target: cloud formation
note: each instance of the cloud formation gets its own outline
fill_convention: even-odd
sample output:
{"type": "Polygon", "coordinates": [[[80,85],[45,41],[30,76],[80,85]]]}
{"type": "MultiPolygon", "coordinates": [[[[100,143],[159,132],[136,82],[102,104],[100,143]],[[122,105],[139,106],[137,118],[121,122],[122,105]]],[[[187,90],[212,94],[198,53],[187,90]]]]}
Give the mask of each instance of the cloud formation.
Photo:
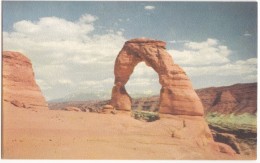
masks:
{"type": "Polygon", "coordinates": [[[246,37],[251,37],[252,35],[247,31],[242,35],[246,37]]]}
{"type": "Polygon", "coordinates": [[[154,10],[155,8],[155,6],[148,5],[143,7],[145,8],[143,9],[148,10],[154,10]]]}
{"type": "MultiPolygon", "coordinates": [[[[78,20],[72,21],[56,17],[45,17],[41,18],[37,21],[22,20],[14,23],[12,32],[3,32],[3,49],[21,52],[31,59],[36,77],[36,81],[41,88],[47,100],[63,97],[68,94],[71,94],[76,92],[94,94],[98,92],[106,92],[109,99],[114,80],[114,62],[116,57],[126,40],[124,36],[125,29],[116,30],[104,30],[105,34],[99,34],[95,33],[95,22],[100,19],[96,16],[88,14],[83,14],[78,20]]],[[[226,45],[214,38],[209,38],[200,42],[185,40],[178,40],[170,41],[170,43],[177,43],[184,46],[182,49],[168,49],[169,53],[173,56],[174,62],[181,65],[195,84],[195,86],[201,87],[212,86],[220,83],[219,85],[230,84],[225,82],[230,80],[230,83],[245,82],[256,82],[257,69],[257,58],[250,58],[245,60],[231,61],[230,57],[234,52],[226,45]],[[209,83],[204,83],[207,79],[209,83]]],[[[146,94],[159,94],[160,86],[158,76],[152,68],[147,67],[144,63],[140,63],[135,69],[126,87],[130,95],[142,92],[146,94]]],[[[154,10],[155,6],[146,6],[146,10],[154,10]]]]}
{"type": "MultiPolygon", "coordinates": [[[[196,78],[200,80],[212,78],[212,82],[211,87],[216,81],[212,77],[216,78],[217,77],[219,81],[217,82],[222,82],[223,86],[225,82],[228,84],[243,82],[257,82],[257,58],[251,58],[244,60],[231,61],[229,58],[234,53],[227,46],[222,44],[219,40],[210,38],[206,40],[201,42],[184,41],[186,42],[183,43],[184,47],[182,50],[178,50],[172,49],[168,51],[172,56],[175,63],[181,65],[190,77],[194,79],[196,78]]],[[[203,87],[203,85],[195,84],[200,87],[203,87]]],[[[209,84],[205,86],[210,86],[209,84]]]]}
{"type": "Polygon", "coordinates": [[[192,66],[216,64],[226,63],[230,62],[228,57],[231,53],[232,52],[227,46],[220,44],[218,40],[210,38],[209,37],[206,41],[200,42],[184,42],[184,49],[182,50],[175,50],[173,49],[168,51],[175,57],[173,57],[177,62],[178,60],[178,64],[192,66]]]}
{"type": "MultiPolygon", "coordinates": [[[[77,21],[70,21],[56,17],[44,17],[35,22],[24,20],[17,22],[13,25],[13,32],[3,32],[3,49],[21,52],[31,59],[35,73],[37,81],[47,98],[50,99],[64,96],[70,92],[84,89],[84,87],[79,83],[91,79],[97,82],[113,77],[113,66],[114,60],[126,40],[122,35],[122,31],[114,31],[101,35],[94,35],[93,32],[95,29],[94,24],[98,19],[98,17],[88,14],[84,14],[77,21]]],[[[109,90],[113,85],[113,81],[111,81],[109,90]]]]}

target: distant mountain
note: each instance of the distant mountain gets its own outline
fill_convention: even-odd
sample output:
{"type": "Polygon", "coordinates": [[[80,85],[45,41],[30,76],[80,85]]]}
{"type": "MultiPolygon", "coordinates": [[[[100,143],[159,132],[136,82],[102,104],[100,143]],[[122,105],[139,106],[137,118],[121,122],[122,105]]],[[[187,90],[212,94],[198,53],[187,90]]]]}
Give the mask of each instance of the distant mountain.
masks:
{"type": "MultiPolygon", "coordinates": [[[[50,103],[59,102],[82,101],[91,101],[95,100],[96,101],[107,100],[111,98],[111,92],[100,91],[100,92],[91,93],[79,92],[74,93],[67,95],[62,98],[55,99],[47,101],[50,103]]],[[[145,93],[139,93],[131,94],[132,99],[133,98],[150,97],[153,95],[145,93]]]]}
{"type": "Polygon", "coordinates": [[[98,94],[98,92],[94,94],[92,93],[75,93],[67,95],[62,98],[51,100],[48,101],[51,102],[61,102],[78,101],[82,101],[99,100],[105,100],[110,98],[110,95],[108,93],[104,92],[99,92],[98,94]]]}
{"type": "MultiPolygon", "coordinates": [[[[256,114],[257,110],[257,83],[247,83],[243,84],[237,84],[229,86],[204,88],[196,90],[196,92],[200,98],[203,104],[206,113],[214,112],[222,114],[244,114],[242,113],[256,114]]],[[[159,96],[154,96],[150,98],[143,98],[133,99],[132,106],[133,109],[138,109],[142,108],[144,110],[150,110],[154,111],[158,110],[159,104],[159,96]]]]}
{"type": "MultiPolygon", "coordinates": [[[[244,114],[242,113],[256,114],[257,110],[257,83],[247,83],[245,84],[237,84],[229,86],[204,88],[196,90],[196,91],[202,102],[204,106],[206,113],[212,112],[216,112],[222,114],[244,114]]],[[[93,101],[96,101],[98,107],[102,107],[98,104],[102,101],[110,99],[110,94],[104,92],[97,94],[89,94],[85,93],[73,94],[63,97],[65,98],[49,101],[49,103],[64,103],[62,106],[66,103],[72,106],[74,105],[70,102],[81,101],[86,107],[91,100],[91,106],[96,106],[93,101]]],[[[159,107],[159,95],[154,96],[150,96],[146,94],[137,94],[131,96],[133,97],[132,104],[132,109],[147,110],[154,111],[158,111],[159,107]]],[[[79,107],[78,105],[75,107],[79,107]]]]}
{"type": "Polygon", "coordinates": [[[257,110],[257,83],[248,83],[244,84],[237,84],[229,86],[219,87],[213,87],[201,89],[196,90],[196,91],[202,102],[204,106],[206,112],[217,112],[223,114],[244,114],[242,113],[256,114],[257,110]]]}

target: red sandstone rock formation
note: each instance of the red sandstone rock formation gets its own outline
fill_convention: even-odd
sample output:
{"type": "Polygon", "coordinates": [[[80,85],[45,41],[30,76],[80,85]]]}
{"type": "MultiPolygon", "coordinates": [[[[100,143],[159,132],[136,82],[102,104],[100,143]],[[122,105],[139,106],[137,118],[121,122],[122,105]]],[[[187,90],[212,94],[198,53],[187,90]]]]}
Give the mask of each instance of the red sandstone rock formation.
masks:
{"type": "Polygon", "coordinates": [[[205,110],[205,112],[217,112],[223,114],[232,114],[230,113],[239,114],[247,113],[252,114],[256,114],[257,110],[257,83],[246,83],[244,84],[237,84],[229,86],[219,87],[213,87],[196,90],[196,91],[200,98],[204,106],[205,110]]]}
{"type": "Polygon", "coordinates": [[[3,101],[5,102],[9,102],[13,105],[20,108],[43,108],[48,109],[47,104],[44,97],[43,96],[39,87],[36,83],[34,78],[34,74],[30,60],[20,53],[17,52],[5,51],[3,53],[3,101]]]}
{"type": "Polygon", "coordinates": [[[159,112],[162,113],[178,115],[185,115],[202,116],[204,113],[202,104],[198,96],[194,90],[190,81],[183,69],[173,62],[171,55],[167,53],[166,48],[166,43],[162,41],[146,39],[133,39],[126,42],[124,46],[118,55],[115,62],[114,72],[115,78],[114,86],[112,92],[112,98],[111,103],[116,109],[125,110],[131,110],[131,98],[128,94],[125,88],[125,85],[129,79],[136,65],[140,62],[144,61],[147,66],[151,67],[158,73],[159,77],[159,81],[162,86],[160,94],[160,101],[159,112]]]}

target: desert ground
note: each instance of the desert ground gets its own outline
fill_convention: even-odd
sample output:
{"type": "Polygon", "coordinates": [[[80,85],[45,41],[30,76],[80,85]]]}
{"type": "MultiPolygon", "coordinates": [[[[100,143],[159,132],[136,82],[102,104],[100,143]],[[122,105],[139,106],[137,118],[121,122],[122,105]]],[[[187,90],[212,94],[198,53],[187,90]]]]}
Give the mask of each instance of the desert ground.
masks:
{"type": "MultiPolygon", "coordinates": [[[[79,112],[55,110],[45,110],[47,109],[38,110],[18,108],[8,103],[4,103],[3,113],[2,136],[3,141],[2,152],[2,158],[7,159],[149,159],[158,159],[162,160],[169,159],[175,159],[179,160],[186,159],[204,159],[208,160],[217,159],[223,160],[238,159],[253,159],[252,156],[246,158],[236,154],[230,155],[216,151],[210,146],[198,141],[194,144],[189,138],[186,138],[189,133],[196,132],[196,128],[195,124],[189,124],[195,120],[189,121],[189,117],[181,116],[167,116],[163,117],[159,120],[152,122],[146,122],[137,120],[131,117],[129,112],[120,112],[114,115],[110,114],[79,112]],[[178,123],[180,118],[186,119],[187,129],[182,133],[177,134],[173,137],[171,131],[178,123]],[[185,136],[182,135],[184,132],[185,136]]],[[[195,119],[199,124],[201,119],[195,119]]]]}

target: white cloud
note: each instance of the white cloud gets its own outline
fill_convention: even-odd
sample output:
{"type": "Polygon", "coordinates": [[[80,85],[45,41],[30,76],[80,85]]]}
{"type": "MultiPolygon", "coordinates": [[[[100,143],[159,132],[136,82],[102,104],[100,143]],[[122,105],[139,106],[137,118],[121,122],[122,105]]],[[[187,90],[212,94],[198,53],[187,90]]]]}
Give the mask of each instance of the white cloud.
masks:
{"type": "Polygon", "coordinates": [[[173,44],[178,42],[175,40],[170,40],[172,41],[168,41],[168,42],[173,44]]]}
{"type": "Polygon", "coordinates": [[[173,49],[168,51],[173,57],[176,62],[177,63],[183,65],[191,65],[195,66],[196,65],[200,65],[221,64],[230,62],[228,57],[231,53],[232,52],[228,47],[221,44],[220,44],[218,40],[209,38],[205,41],[201,42],[184,42],[184,48],[182,51],[173,49]]]}
{"type": "Polygon", "coordinates": [[[140,62],[135,68],[133,74],[131,75],[131,79],[140,78],[147,78],[156,77],[157,75],[157,74],[153,68],[149,67],[144,63],[146,62],[140,62]]]}
{"type": "Polygon", "coordinates": [[[21,52],[31,59],[37,81],[39,85],[48,99],[57,98],[69,93],[68,91],[74,91],[78,89],[77,85],[82,81],[88,80],[90,79],[98,81],[113,75],[113,65],[116,57],[126,40],[123,35],[123,31],[112,31],[103,35],[93,34],[95,28],[94,24],[98,19],[98,17],[84,13],[77,21],[70,21],[56,17],[45,17],[33,22],[28,20],[24,20],[14,23],[12,32],[3,32],[3,49],[6,50],[17,51],[21,52]],[[66,89],[62,89],[62,85],[66,85],[66,89]]]}
{"type": "MultiPolygon", "coordinates": [[[[213,76],[218,77],[218,82],[222,80],[233,80],[230,78],[237,78],[240,80],[236,82],[256,82],[257,70],[257,58],[250,58],[246,60],[242,60],[232,61],[229,58],[233,52],[225,45],[221,44],[219,40],[209,38],[205,41],[199,42],[184,42],[184,50],[169,50],[169,52],[173,57],[174,63],[181,65],[186,72],[190,77],[200,77],[200,81],[201,80],[209,78],[213,76]]],[[[212,81],[213,83],[217,81],[212,81]]]]}
{"type": "Polygon", "coordinates": [[[134,87],[138,86],[142,87],[145,86],[150,85],[151,81],[150,79],[146,78],[147,79],[143,78],[136,78],[131,81],[132,82],[127,83],[127,86],[134,86],[134,87]]]}
{"type": "Polygon", "coordinates": [[[199,50],[204,49],[202,50],[214,47],[217,45],[218,45],[218,40],[210,38],[209,37],[206,41],[202,42],[188,42],[184,44],[187,48],[194,50],[199,50]]]}
{"type": "Polygon", "coordinates": [[[90,87],[96,86],[99,82],[92,80],[84,80],[86,81],[81,81],[79,84],[80,86],[89,88],[90,87]]]}
{"type": "Polygon", "coordinates": [[[256,82],[257,80],[257,75],[253,74],[251,75],[246,76],[245,81],[248,82],[256,82]]]}
{"type": "Polygon", "coordinates": [[[234,63],[222,64],[224,65],[210,66],[212,65],[197,67],[183,67],[187,72],[189,74],[192,76],[203,76],[207,75],[226,76],[235,76],[242,75],[246,77],[248,75],[257,74],[257,64],[256,62],[252,62],[252,60],[257,60],[256,58],[252,58],[245,61],[238,61],[234,63]],[[240,63],[244,62],[243,63],[243,64],[240,63]]]}
{"type": "Polygon", "coordinates": [[[155,6],[153,6],[147,5],[149,6],[144,6],[144,9],[147,10],[154,10],[155,8],[155,6]]]}
{"type": "Polygon", "coordinates": [[[27,21],[23,20],[15,23],[13,26],[14,30],[15,31],[9,34],[10,38],[23,39],[29,41],[41,41],[45,42],[50,41],[61,41],[63,40],[78,41],[81,39],[88,39],[86,38],[81,38],[83,37],[87,34],[93,31],[94,29],[93,23],[88,23],[90,18],[85,18],[85,16],[83,16],[76,22],[67,21],[67,20],[55,17],[46,17],[40,18],[40,20],[36,22],[27,21]]]}
{"type": "Polygon", "coordinates": [[[161,86],[159,83],[159,78],[157,73],[152,68],[147,66],[144,62],[140,62],[135,68],[134,71],[126,85],[126,88],[129,94],[134,96],[138,94],[140,95],[143,94],[149,95],[154,94],[159,94],[161,86]]]}
{"type": "MultiPolygon", "coordinates": [[[[111,93],[114,80],[114,76],[113,72],[115,59],[125,42],[124,34],[124,30],[110,30],[103,34],[94,34],[95,24],[99,17],[87,14],[83,14],[78,20],[70,21],[61,18],[53,17],[45,17],[33,22],[28,20],[24,20],[14,23],[12,32],[3,32],[3,50],[20,51],[31,59],[37,82],[41,88],[47,99],[59,98],[78,91],[83,92],[87,92],[90,90],[94,92],[102,90],[111,93]]],[[[172,43],[183,43],[184,50],[169,49],[169,53],[173,55],[174,62],[181,65],[190,77],[199,77],[202,79],[210,75],[221,76],[219,77],[240,76],[245,81],[251,81],[256,79],[256,70],[257,62],[256,58],[231,62],[229,58],[232,52],[228,47],[216,39],[210,38],[201,42],[197,42],[186,40],[177,40],[172,43]]],[[[143,63],[139,63],[126,86],[128,91],[138,92],[143,91],[150,93],[159,94],[160,87],[158,76],[154,70],[143,63]]],[[[130,19],[125,20],[130,22],[130,19]]]]}
{"type": "Polygon", "coordinates": [[[247,31],[242,35],[246,37],[251,37],[252,35],[247,31]]]}
{"type": "Polygon", "coordinates": [[[117,31],[116,34],[119,35],[123,35],[123,32],[121,31],[117,31]]]}
{"type": "Polygon", "coordinates": [[[70,79],[61,79],[57,81],[59,82],[57,83],[64,84],[66,85],[67,84],[69,84],[69,85],[73,83],[70,79]]]}
{"type": "MultiPolygon", "coordinates": [[[[79,88],[89,90],[89,89],[100,89],[99,92],[100,90],[107,91],[105,90],[111,91],[114,84],[114,79],[112,78],[105,78],[107,79],[99,80],[91,80],[91,79],[79,82],[79,88]]],[[[97,91],[99,90],[95,90],[97,91]]]]}
{"type": "Polygon", "coordinates": [[[41,90],[45,90],[52,89],[52,87],[45,81],[40,79],[36,79],[36,83],[39,85],[40,85],[41,90]]]}
{"type": "Polygon", "coordinates": [[[170,41],[167,42],[173,44],[178,43],[186,43],[191,41],[188,40],[172,40],[170,41]]]}
{"type": "Polygon", "coordinates": [[[79,20],[80,23],[85,24],[91,23],[97,20],[99,18],[97,17],[89,14],[85,14],[81,16],[79,20]]]}

